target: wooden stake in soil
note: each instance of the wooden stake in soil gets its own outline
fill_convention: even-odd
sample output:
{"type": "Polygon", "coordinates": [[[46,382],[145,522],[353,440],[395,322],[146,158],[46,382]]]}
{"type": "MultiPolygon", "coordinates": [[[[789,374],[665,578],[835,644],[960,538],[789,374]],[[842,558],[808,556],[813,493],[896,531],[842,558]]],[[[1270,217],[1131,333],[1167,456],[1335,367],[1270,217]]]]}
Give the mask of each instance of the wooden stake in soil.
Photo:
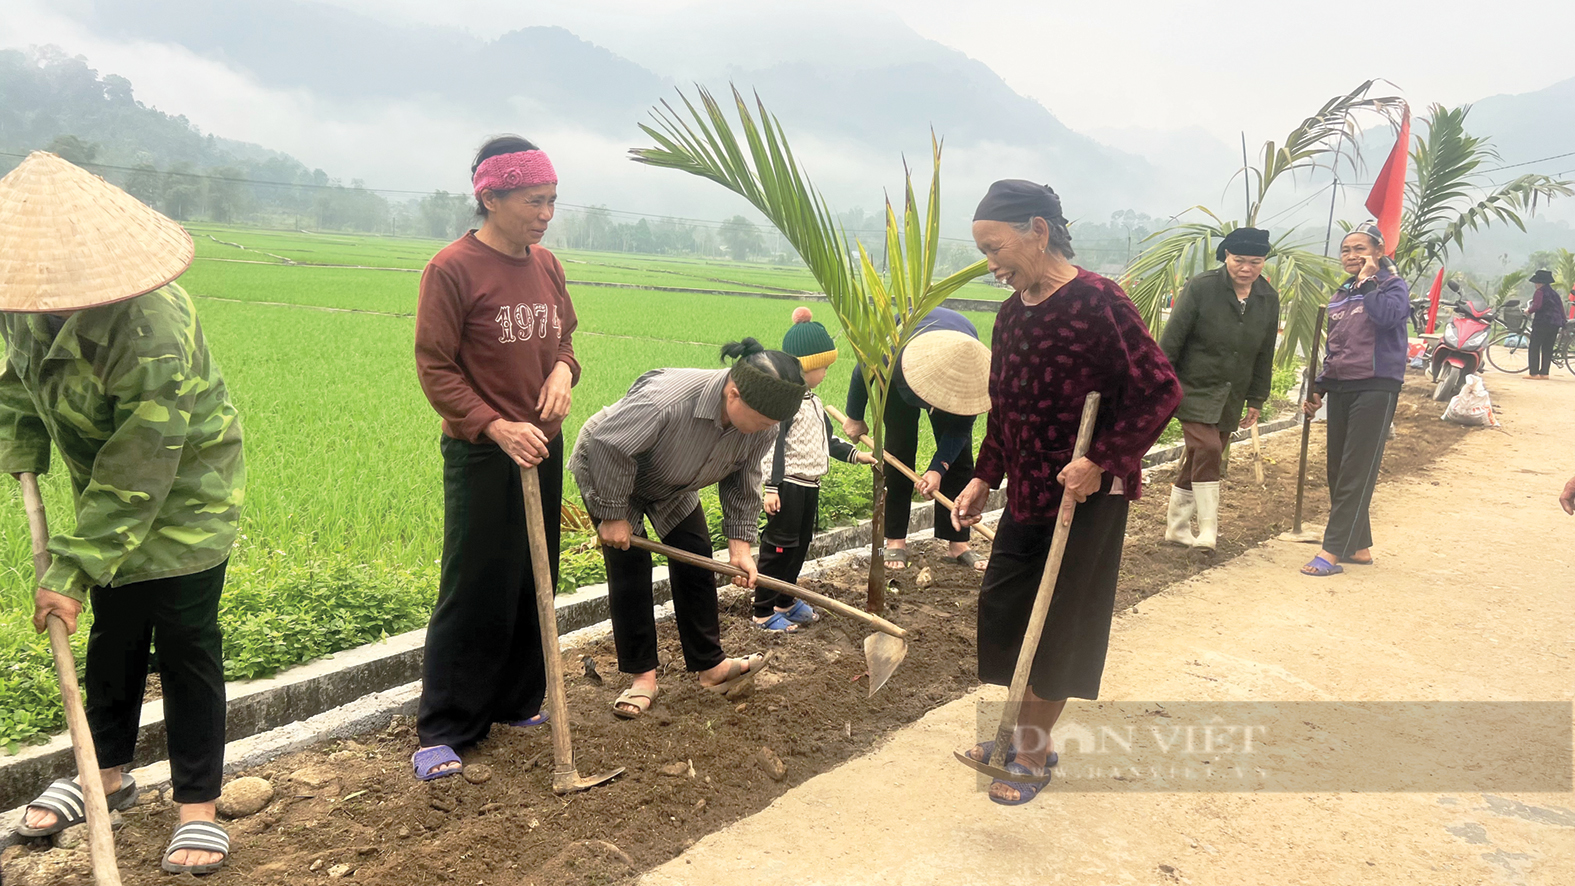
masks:
{"type": "Polygon", "coordinates": [[[538,472],[533,468],[521,468],[521,478],[529,540],[547,682],[546,698],[555,765],[552,783],[553,792],[560,795],[586,790],[614,779],[625,771],[622,767],[589,777],[581,777],[574,762],[554,600],[554,593],[545,528],[545,515],[538,472]]]}
{"type": "MultiPolygon", "coordinates": [[[[865,638],[864,646],[870,678],[870,697],[882,687],[905,658],[907,651],[907,631],[883,618],[860,610],[840,601],[765,575],[757,575],[757,585],[780,592],[860,622],[878,631],[865,638]]],[[[744,570],[727,563],[656,542],[632,534],[629,541],[632,546],[665,556],[671,561],[681,562],[730,576],[744,576],[744,570]]]]}
{"type": "MultiPolygon", "coordinates": [[[[116,860],[112,828],[95,747],[85,713],[66,626],[58,616],[50,615],[47,621],[49,639],[78,770],[78,781],[85,798],[90,859],[95,883],[99,886],[120,886],[121,881],[116,860]]],[[[47,549],[48,537],[47,518],[35,473],[21,473],[19,477],[30,527],[33,561],[37,580],[41,581],[52,563],[47,549]]]]}
{"type": "MultiPolygon", "coordinates": [[[[1006,752],[1014,735],[1028,687],[1028,681],[1057,583],[1077,502],[1064,492],[1050,548],[1003,711],[991,756],[985,761],[975,761],[962,752],[954,752],[954,756],[965,765],[991,777],[1021,783],[1044,784],[1052,780],[1049,769],[1042,777],[1007,772],[1004,768],[1006,752]]],[[[1090,445],[1100,399],[1098,391],[1087,394],[1071,462],[1083,457],[1090,445]]]]}
{"type": "MultiPolygon", "coordinates": [[[[1323,527],[1303,525],[1304,498],[1312,416],[1304,413],[1303,420],[1297,483],[1297,490],[1292,530],[1279,536],[1281,540],[1303,543],[1322,543],[1323,527]]],[[[1304,404],[1311,395],[1313,386],[1318,370],[1319,352],[1325,324],[1326,308],[1321,306],[1318,311],[1312,344],[1304,377],[1301,400],[1304,404]]]]}
{"type": "MultiPolygon", "coordinates": [[[[882,452],[885,462],[895,468],[917,485],[919,478],[915,471],[888,452],[882,452]]],[[[953,500],[936,490],[932,498],[950,511],[955,511],[953,500]]],[[[972,527],[993,543],[995,536],[994,530],[980,522],[972,527]]],[[[825,403],[826,412],[840,422],[847,423],[847,417],[835,407],[825,403]]],[[[868,435],[861,435],[858,441],[873,450],[875,447],[868,435]]]]}

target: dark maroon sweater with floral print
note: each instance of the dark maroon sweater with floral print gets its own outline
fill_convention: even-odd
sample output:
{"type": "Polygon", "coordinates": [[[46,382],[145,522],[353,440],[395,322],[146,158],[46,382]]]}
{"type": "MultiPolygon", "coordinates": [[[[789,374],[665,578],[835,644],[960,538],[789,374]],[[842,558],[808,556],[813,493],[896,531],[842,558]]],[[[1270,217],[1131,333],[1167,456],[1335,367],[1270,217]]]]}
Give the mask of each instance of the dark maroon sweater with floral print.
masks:
{"type": "Polygon", "coordinates": [[[1110,491],[1113,477],[1121,479],[1127,499],[1140,497],[1141,460],[1160,435],[1182,397],[1182,389],[1171,366],[1126,294],[1114,281],[1080,268],[1077,277],[1038,305],[1028,306],[1016,292],[1002,304],[993,329],[990,383],[991,411],[973,475],[995,488],[1006,479],[1009,513],[1021,523],[1053,522],[1061,501],[1062,487],[1055,478],[1071,459],[1086,394],[1097,390],[1102,398],[1088,457],[1106,472],[1101,490],[1110,491]]]}

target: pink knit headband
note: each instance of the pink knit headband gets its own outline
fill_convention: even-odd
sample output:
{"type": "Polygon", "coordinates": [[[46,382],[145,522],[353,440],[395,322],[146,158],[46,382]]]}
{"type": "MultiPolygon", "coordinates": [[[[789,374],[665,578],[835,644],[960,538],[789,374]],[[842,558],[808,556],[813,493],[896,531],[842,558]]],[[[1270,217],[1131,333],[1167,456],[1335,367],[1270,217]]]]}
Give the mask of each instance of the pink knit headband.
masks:
{"type": "Polygon", "coordinates": [[[479,197],[484,189],[499,192],[547,184],[556,184],[558,180],[553,166],[546,154],[539,149],[520,152],[506,153],[487,158],[478,167],[473,177],[474,194],[479,197]]]}

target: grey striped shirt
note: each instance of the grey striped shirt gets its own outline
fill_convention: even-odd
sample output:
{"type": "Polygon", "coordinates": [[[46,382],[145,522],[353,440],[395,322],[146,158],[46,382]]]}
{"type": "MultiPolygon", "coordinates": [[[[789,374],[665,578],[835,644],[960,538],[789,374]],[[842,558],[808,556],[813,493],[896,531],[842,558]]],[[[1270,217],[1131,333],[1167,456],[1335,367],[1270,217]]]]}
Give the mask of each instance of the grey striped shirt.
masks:
{"type": "Polygon", "coordinates": [[[762,459],[776,443],[777,427],[747,435],[724,423],[724,395],[729,369],[655,369],[638,378],[624,398],[600,410],[582,426],[568,465],[578,484],[588,512],[599,520],[628,520],[638,533],[647,516],[659,536],[664,536],[699,504],[698,490],[716,483],[723,513],[723,531],[728,538],[754,542],[761,510],[762,459]]]}

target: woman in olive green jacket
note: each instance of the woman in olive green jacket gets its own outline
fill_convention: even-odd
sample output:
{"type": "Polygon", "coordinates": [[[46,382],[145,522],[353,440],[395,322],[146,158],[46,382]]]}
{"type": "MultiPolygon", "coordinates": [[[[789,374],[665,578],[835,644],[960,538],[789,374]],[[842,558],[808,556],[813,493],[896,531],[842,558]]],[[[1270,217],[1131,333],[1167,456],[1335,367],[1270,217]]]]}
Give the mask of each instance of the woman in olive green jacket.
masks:
{"type": "Polygon", "coordinates": [[[1182,382],[1185,395],[1174,416],[1182,425],[1187,449],[1172,490],[1165,542],[1212,553],[1217,543],[1220,473],[1224,452],[1233,431],[1254,425],[1269,394],[1279,319],[1278,293],[1261,275],[1270,244],[1268,231],[1254,228],[1236,228],[1224,238],[1215,254],[1224,264],[1189,281],[1176,300],[1159,342],[1182,382]],[[1195,536],[1189,526],[1195,513],[1199,527],[1195,536]]]}

